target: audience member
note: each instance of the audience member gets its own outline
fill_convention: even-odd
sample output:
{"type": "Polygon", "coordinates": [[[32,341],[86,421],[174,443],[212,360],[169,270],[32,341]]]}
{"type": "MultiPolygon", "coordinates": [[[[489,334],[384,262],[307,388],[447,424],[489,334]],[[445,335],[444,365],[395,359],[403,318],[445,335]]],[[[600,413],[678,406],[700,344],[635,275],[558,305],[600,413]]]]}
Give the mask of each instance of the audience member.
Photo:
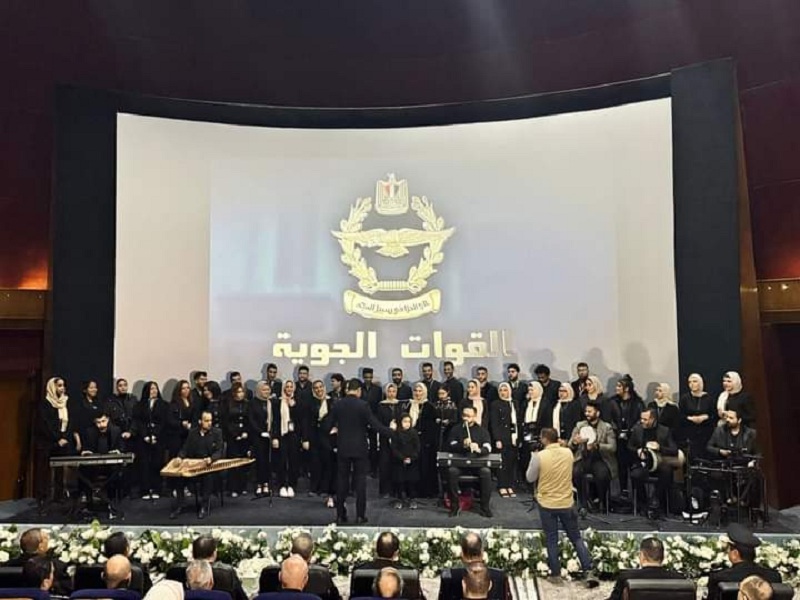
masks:
{"type": "Polygon", "coordinates": [[[192,547],[192,555],[194,560],[204,560],[209,562],[214,570],[222,571],[232,582],[230,590],[233,600],[247,600],[247,596],[243,589],[241,582],[234,568],[231,566],[217,560],[217,541],[212,537],[208,535],[202,535],[194,540],[192,547]]]}
{"type": "Polygon", "coordinates": [[[462,581],[462,598],[472,600],[486,600],[492,586],[492,582],[489,571],[485,563],[476,561],[467,565],[466,571],[462,581]]]}
{"type": "Polygon", "coordinates": [[[280,576],[281,586],[283,591],[302,592],[308,580],[308,566],[301,556],[296,555],[292,555],[283,561],[281,567],[280,576]]]}
{"type": "Polygon", "coordinates": [[[131,579],[130,588],[145,594],[152,588],[152,582],[149,572],[139,563],[131,559],[130,554],[130,543],[124,532],[115,532],[108,537],[104,543],[103,553],[105,557],[109,559],[116,555],[121,555],[128,558],[131,568],[131,579]]]}
{"type": "Polygon", "coordinates": [[[771,600],[773,594],[773,590],[771,584],[760,577],[756,575],[751,575],[740,582],[737,600],[771,600]]]}
{"type": "MultiPolygon", "coordinates": [[[[438,600],[451,600],[462,596],[462,581],[469,566],[476,563],[484,563],[483,543],[480,535],[474,532],[468,532],[461,538],[461,559],[463,566],[450,568],[450,579],[441,578],[438,600]]],[[[509,579],[503,570],[489,567],[489,577],[492,581],[491,594],[492,599],[503,599],[510,600],[511,594],[509,579]]]]}
{"type": "Polygon", "coordinates": [[[664,559],[664,547],[662,541],[653,537],[646,537],[640,541],[638,560],[640,565],[640,569],[629,569],[621,570],[617,577],[615,585],[609,600],[622,600],[626,582],[633,579],[685,579],[682,574],[662,566],[664,559]]]}
{"type": "MultiPolygon", "coordinates": [[[[21,534],[19,542],[21,555],[8,561],[4,565],[20,567],[25,565],[30,558],[39,557],[49,558],[49,535],[47,531],[39,528],[27,529],[21,534]]],[[[67,565],[57,559],[51,558],[54,570],[54,580],[52,588],[54,593],[68,596],[72,591],[72,583],[71,578],[67,571],[67,565]]]]}
{"type": "Polygon", "coordinates": [[[311,535],[307,533],[301,533],[293,539],[292,543],[291,554],[300,556],[309,566],[309,582],[304,591],[309,591],[308,587],[315,591],[325,589],[324,597],[328,600],[340,600],[341,596],[338,589],[335,584],[329,569],[323,565],[312,565],[311,560],[314,549],[314,541],[311,535]],[[312,579],[317,576],[325,578],[325,582],[317,587],[314,579],[312,579]]]}
{"type": "Polygon", "coordinates": [[[103,576],[107,589],[128,589],[131,581],[131,565],[129,561],[125,556],[119,554],[113,556],[106,561],[103,572],[103,576]]]}
{"type": "Polygon", "coordinates": [[[392,567],[396,569],[413,569],[413,567],[404,565],[399,561],[400,545],[399,538],[393,532],[385,531],[378,536],[375,547],[375,559],[358,565],[354,569],[374,569],[379,570],[386,567],[392,567]]]}
{"type": "Polygon", "coordinates": [[[49,592],[52,589],[55,577],[53,561],[47,557],[39,556],[34,556],[26,561],[23,566],[22,574],[27,587],[49,592]]]}
{"type": "Polygon", "coordinates": [[[761,544],[760,540],[741,524],[732,524],[727,531],[727,545],[728,559],[732,563],[732,567],[710,573],[708,583],[708,600],[716,600],[720,598],[718,587],[720,582],[740,582],[749,576],[756,575],[771,583],[781,583],[781,576],[776,570],[761,566],[755,563],[756,548],[761,544]]]}
{"type": "Polygon", "coordinates": [[[145,596],[143,600],[184,600],[185,595],[183,586],[180,582],[169,580],[162,580],[153,586],[145,596]]]}
{"type": "Polygon", "coordinates": [[[393,567],[384,567],[379,572],[375,581],[375,595],[381,598],[398,598],[402,597],[403,591],[403,581],[398,571],[393,567]]]}
{"type": "Polygon", "coordinates": [[[213,570],[210,563],[206,560],[196,560],[189,561],[186,571],[186,584],[189,590],[211,590],[214,586],[213,570]]]}

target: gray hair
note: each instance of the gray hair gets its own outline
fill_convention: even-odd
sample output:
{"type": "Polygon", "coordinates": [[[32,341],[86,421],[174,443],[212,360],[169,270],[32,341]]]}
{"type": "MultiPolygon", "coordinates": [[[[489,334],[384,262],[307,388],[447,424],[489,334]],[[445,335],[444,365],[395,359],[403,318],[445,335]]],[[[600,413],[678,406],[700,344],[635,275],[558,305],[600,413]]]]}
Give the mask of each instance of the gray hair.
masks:
{"type": "Polygon", "coordinates": [[[205,560],[193,560],[188,563],[186,570],[187,586],[191,590],[213,589],[213,571],[209,562],[205,560]]]}

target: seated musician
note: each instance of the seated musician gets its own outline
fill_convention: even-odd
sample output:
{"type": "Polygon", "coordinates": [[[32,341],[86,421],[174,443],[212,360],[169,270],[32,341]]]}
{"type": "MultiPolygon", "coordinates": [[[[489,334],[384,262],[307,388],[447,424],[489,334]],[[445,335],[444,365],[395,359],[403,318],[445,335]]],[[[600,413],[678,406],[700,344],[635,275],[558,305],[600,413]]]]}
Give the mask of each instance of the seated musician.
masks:
{"type": "Polygon", "coordinates": [[[707,453],[710,457],[736,460],[744,455],[753,455],[756,451],[756,431],[743,424],[741,416],[734,409],[725,411],[725,424],[717,427],[713,433],[706,447],[707,453]]]}
{"type": "MultiPolygon", "coordinates": [[[[93,418],[94,426],[87,429],[83,435],[81,456],[103,455],[121,452],[123,443],[122,432],[118,426],[111,424],[108,416],[104,410],[100,410],[93,418]]],[[[118,484],[124,472],[124,465],[103,465],[99,466],[81,466],[81,473],[86,479],[92,489],[100,492],[107,496],[102,500],[107,501],[110,514],[114,514],[113,500],[119,488],[118,484]]],[[[89,502],[91,506],[91,496],[89,502]]]]}
{"type": "Polygon", "coordinates": [[[640,422],[632,428],[628,442],[628,448],[635,456],[637,460],[631,468],[630,475],[633,482],[637,495],[640,499],[646,496],[648,514],[649,518],[656,518],[661,500],[669,493],[673,477],[673,466],[663,461],[659,461],[655,474],[657,478],[657,483],[654,490],[647,489],[646,482],[651,474],[647,460],[650,451],[654,452],[656,456],[677,456],[678,449],[668,429],[657,422],[657,411],[653,408],[647,408],[641,413],[640,422]]]}
{"type": "MultiPolygon", "coordinates": [[[[462,411],[462,425],[453,426],[447,441],[446,448],[448,452],[476,457],[488,455],[491,451],[491,441],[488,431],[476,423],[476,409],[471,406],[463,406],[462,411]]],[[[455,466],[450,466],[447,473],[448,479],[448,493],[451,505],[449,515],[453,517],[458,515],[460,511],[458,491],[458,478],[463,474],[477,474],[480,478],[481,505],[480,514],[489,519],[492,515],[490,504],[492,483],[491,478],[491,471],[488,467],[470,468],[462,468],[455,466]]]]}
{"type": "Polygon", "coordinates": [[[593,402],[589,402],[584,410],[586,419],[578,423],[573,430],[569,445],[575,454],[575,460],[573,468],[573,481],[578,492],[580,508],[586,508],[587,504],[593,507],[604,505],[611,481],[617,478],[618,474],[616,455],[616,438],[612,426],[600,418],[600,406],[593,402]],[[589,474],[593,476],[597,496],[586,496],[591,493],[590,486],[586,485],[584,477],[589,474]],[[594,431],[594,441],[582,437],[587,434],[587,427],[594,431]]]}
{"type": "MultiPolygon", "coordinates": [[[[208,411],[203,411],[200,416],[199,427],[192,429],[189,433],[185,443],[174,462],[174,466],[180,466],[185,458],[195,461],[201,461],[205,466],[209,466],[215,461],[221,458],[223,449],[222,433],[220,429],[212,426],[213,418],[212,413],[208,411]]],[[[213,478],[209,475],[198,477],[197,485],[200,504],[198,512],[198,518],[203,519],[207,516],[208,506],[213,484],[213,478]]],[[[184,488],[178,485],[176,504],[170,516],[173,520],[182,512],[184,502],[184,488]]]]}

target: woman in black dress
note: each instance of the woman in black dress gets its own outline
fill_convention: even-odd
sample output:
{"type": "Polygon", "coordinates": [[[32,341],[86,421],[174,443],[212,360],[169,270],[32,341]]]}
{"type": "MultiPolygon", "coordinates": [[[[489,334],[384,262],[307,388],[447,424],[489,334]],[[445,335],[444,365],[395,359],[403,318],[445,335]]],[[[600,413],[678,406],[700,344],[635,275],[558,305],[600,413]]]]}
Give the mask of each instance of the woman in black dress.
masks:
{"type": "MultiPolygon", "coordinates": [[[[388,498],[390,494],[400,492],[396,488],[396,479],[392,476],[393,466],[393,453],[389,438],[384,434],[379,434],[379,459],[378,463],[379,483],[379,494],[384,498],[388,498]]],[[[385,386],[385,397],[378,405],[376,415],[378,419],[384,426],[389,427],[392,421],[398,423],[403,412],[402,405],[397,398],[397,384],[390,383],[385,386]]]]}
{"type": "Polygon", "coordinates": [[[81,452],[81,446],[80,439],[88,429],[94,426],[94,418],[104,410],[103,402],[99,401],[98,392],[99,388],[97,382],[93,380],[88,380],[82,384],[80,399],[70,399],[70,412],[74,430],[78,435],[79,440],[77,451],[81,452]]]}
{"type": "Polygon", "coordinates": [[[288,379],[283,383],[281,397],[278,401],[276,413],[273,422],[274,431],[272,436],[273,458],[276,464],[276,473],[280,497],[294,498],[300,469],[300,430],[302,417],[299,404],[294,397],[295,385],[292,380],[288,379]]]}
{"type": "Polygon", "coordinates": [[[136,459],[140,466],[140,483],[144,500],[159,499],[161,483],[160,470],[165,464],[163,454],[166,448],[166,440],[163,434],[168,417],[169,407],[162,397],[158,384],[153,381],[149,381],[144,386],[141,399],[137,405],[134,414],[134,426],[138,449],[136,459]]]}
{"type": "Polygon", "coordinates": [[[655,392],[654,399],[648,406],[657,410],[657,418],[658,424],[667,427],[673,435],[673,439],[676,439],[675,431],[679,424],[680,420],[680,411],[678,405],[672,397],[671,387],[666,383],[658,383],[655,392]]]}
{"type": "Polygon", "coordinates": [[[310,475],[309,492],[313,495],[324,495],[326,505],[333,507],[333,498],[335,483],[330,436],[329,414],[333,404],[333,398],[326,393],[324,381],[315,379],[312,383],[312,399],[305,408],[303,446],[309,452],[310,464],[310,475]]]}
{"type": "Polygon", "coordinates": [[[498,385],[498,399],[490,404],[490,431],[496,451],[500,451],[502,458],[502,464],[497,474],[500,497],[517,497],[513,488],[517,465],[517,455],[519,432],[519,417],[517,408],[512,397],[512,391],[509,383],[503,382],[498,385]]]}
{"type": "MultiPolygon", "coordinates": [[[[247,398],[247,391],[241,382],[234,382],[231,387],[229,398],[224,405],[223,418],[225,439],[227,444],[226,454],[228,458],[245,458],[249,456],[251,448],[248,429],[249,409],[249,402],[247,398]]],[[[227,485],[232,498],[247,494],[247,482],[248,468],[239,468],[229,471],[227,485]]]]}
{"type": "MultiPolygon", "coordinates": [[[[166,422],[163,428],[164,439],[168,460],[176,458],[183,447],[190,430],[195,424],[195,413],[191,398],[191,384],[186,380],[180,380],[173,391],[166,415],[166,422]]],[[[184,483],[181,478],[168,478],[168,485],[171,490],[178,490],[177,486],[184,483]]]]}
{"type": "Polygon", "coordinates": [[[391,441],[392,465],[392,470],[396,487],[398,491],[398,499],[393,506],[397,509],[408,508],[413,510],[417,508],[417,504],[415,500],[415,490],[420,477],[419,461],[420,451],[420,437],[417,431],[411,425],[412,421],[411,416],[407,414],[400,417],[400,424],[391,441]]]}
{"type": "MultiPolygon", "coordinates": [[[[49,460],[51,456],[62,456],[74,454],[77,446],[77,437],[70,417],[68,397],[64,380],[59,377],[53,377],[47,381],[45,398],[39,403],[36,433],[36,455],[38,463],[36,486],[36,497],[42,502],[49,494],[49,460]]],[[[64,488],[64,480],[69,478],[64,469],[56,473],[55,490],[56,497],[62,493],[64,488]]]]}
{"type": "Polygon", "coordinates": [[[256,461],[256,486],[255,493],[257,498],[270,494],[272,441],[274,408],[273,403],[277,401],[272,395],[271,386],[267,381],[262,380],[257,383],[253,400],[249,404],[248,419],[253,455],[256,461]]]}
{"type": "Polygon", "coordinates": [[[419,460],[420,482],[418,490],[420,497],[430,498],[438,496],[438,476],[436,462],[436,455],[438,450],[439,432],[439,426],[436,420],[436,411],[432,404],[427,397],[427,388],[423,382],[417,382],[413,388],[413,395],[409,410],[412,422],[412,427],[418,432],[420,440],[420,456],[419,460]]]}
{"type": "Polygon", "coordinates": [[[574,399],[574,390],[569,382],[564,382],[559,386],[558,393],[558,404],[552,409],[552,419],[553,427],[559,435],[559,444],[563,446],[567,446],[571,438],[574,429],[576,425],[582,418],[582,412],[580,402],[574,399]]]}
{"type": "Polygon", "coordinates": [[[689,391],[681,396],[679,401],[680,421],[676,441],[680,445],[688,445],[689,454],[687,458],[691,462],[706,455],[706,446],[714,430],[717,416],[715,405],[710,395],[705,392],[703,379],[698,373],[693,373],[688,378],[689,391]]]}
{"type": "Polygon", "coordinates": [[[738,372],[730,371],[723,376],[722,383],[723,390],[720,394],[717,401],[717,412],[719,419],[718,425],[725,425],[725,418],[724,414],[728,409],[736,411],[737,415],[742,419],[742,424],[752,428],[755,428],[755,418],[753,401],[748,392],[744,391],[741,377],[738,372]]]}

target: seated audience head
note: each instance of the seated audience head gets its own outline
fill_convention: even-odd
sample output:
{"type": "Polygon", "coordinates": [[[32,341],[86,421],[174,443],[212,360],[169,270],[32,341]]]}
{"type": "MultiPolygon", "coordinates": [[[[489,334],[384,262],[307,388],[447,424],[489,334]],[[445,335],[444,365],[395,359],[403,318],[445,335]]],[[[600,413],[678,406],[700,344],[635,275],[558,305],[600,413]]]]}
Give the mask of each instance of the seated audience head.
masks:
{"type": "Polygon", "coordinates": [[[300,556],[304,561],[309,562],[313,553],[314,547],[314,542],[312,536],[307,533],[301,533],[292,540],[291,554],[300,556]]]}
{"type": "Polygon", "coordinates": [[[37,589],[43,591],[50,591],[53,585],[55,575],[53,562],[50,558],[43,556],[34,556],[26,561],[22,570],[22,575],[27,587],[37,589]]]}
{"type": "Polygon", "coordinates": [[[106,558],[110,558],[113,556],[118,555],[129,556],[130,545],[127,536],[122,532],[115,532],[108,537],[104,542],[103,553],[106,558]]]}
{"type": "Polygon", "coordinates": [[[119,554],[113,556],[106,561],[103,571],[103,578],[108,589],[127,589],[131,580],[131,566],[127,557],[123,555],[119,554]]]}
{"type": "Polygon", "coordinates": [[[399,557],[400,545],[399,538],[392,532],[387,531],[381,533],[378,537],[376,543],[376,554],[378,558],[396,561],[399,557]]]}
{"type": "Polygon", "coordinates": [[[382,598],[398,598],[402,597],[403,589],[403,584],[402,579],[398,571],[392,567],[384,567],[379,571],[375,581],[375,595],[382,598]]]}
{"type": "Polygon", "coordinates": [[[464,563],[483,561],[483,548],[481,536],[474,532],[468,532],[461,538],[461,558],[464,563]]]}
{"type": "Polygon", "coordinates": [[[145,596],[143,600],[184,600],[185,594],[183,584],[177,581],[163,580],[154,585],[145,596]]]}
{"type": "Polygon", "coordinates": [[[757,575],[751,575],[740,582],[737,600],[770,600],[773,595],[773,590],[771,584],[757,575]]]}
{"type": "Polygon", "coordinates": [[[47,532],[38,528],[25,530],[20,537],[19,543],[23,554],[31,556],[36,555],[45,556],[49,547],[49,536],[47,532]]]}
{"type": "Polygon", "coordinates": [[[730,525],[726,533],[727,548],[729,561],[734,565],[743,562],[754,562],[756,553],[756,549],[761,543],[759,539],[743,525],[737,523],[730,525]]]}
{"type": "Polygon", "coordinates": [[[194,540],[192,546],[192,557],[196,560],[204,560],[212,563],[217,560],[217,542],[211,535],[202,535],[194,540]]]}
{"type": "Polygon", "coordinates": [[[189,590],[209,590],[213,589],[214,582],[213,575],[213,570],[210,563],[206,560],[198,560],[196,559],[189,562],[186,571],[186,584],[189,590]]]}
{"type": "Polygon", "coordinates": [[[301,556],[291,555],[282,562],[280,573],[280,579],[282,588],[286,590],[303,590],[308,582],[308,566],[301,556]]]}
{"type": "Polygon", "coordinates": [[[641,540],[639,550],[639,562],[642,567],[647,566],[661,566],[664,560],[664,547],[662,541],[654,537],[646,537],[641,540]]]}
{"type": "Polygon", "coordinates": [[[485,563],[476,561],[468,564],[462,580],[463,599],[483,599],[487,598],[491,587],[491,580],[488,568],[485,563]]]}

